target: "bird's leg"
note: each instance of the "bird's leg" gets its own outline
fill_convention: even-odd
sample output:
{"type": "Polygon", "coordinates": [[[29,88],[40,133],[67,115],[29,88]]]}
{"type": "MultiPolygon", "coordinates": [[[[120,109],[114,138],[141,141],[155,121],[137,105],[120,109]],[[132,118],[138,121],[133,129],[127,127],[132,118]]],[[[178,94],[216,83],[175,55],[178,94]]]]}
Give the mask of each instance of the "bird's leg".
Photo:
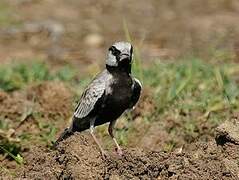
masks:
{"type": "Polygon", "coordinates": [[[94,140],[98,146],[100,150],[102,155],[103,155],[105,158],[106,154],[99,142],[94,134],[94,127],[95,119],[94,119],[90,121],[90,132],[94,140]]]}
{"type": "Polygon", "coordinates": [[[120,146],[119,145],[114,136],[113,129],[114,131],[114,126],[116,122],[116,119],[115,121],[111,121],[108,128],[108,131],[115,144],[117,148],[117,152],[119,155],[123,155],[123,153],[120,146]]]}

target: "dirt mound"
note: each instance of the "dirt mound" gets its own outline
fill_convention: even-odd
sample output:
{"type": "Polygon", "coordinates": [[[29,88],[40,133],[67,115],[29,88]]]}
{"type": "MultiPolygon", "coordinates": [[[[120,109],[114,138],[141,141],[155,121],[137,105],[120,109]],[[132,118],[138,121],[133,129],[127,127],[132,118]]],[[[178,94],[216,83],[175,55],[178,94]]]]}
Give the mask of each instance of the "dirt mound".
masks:
{"type": "Polygon", "coordinates": [[[33,148],[26,159],[27,159],[27,164],[21,176],[22,177],[31,178],[33,179],[37,177],[40,179],[44,179],[45,177],[49,177],[49,179],[61,179],[81,178],[85,179],[88,178],[95,179],[103,176],[104,168],[104,162],[101,157],[101,155],[90,136],[85,134],[80,134],[76,133],[76,134],[65,141],[58,146],[57,150],[53,150],[45,149],[42,147],[37,147],[33,148]]]}
{"type": "Polygon", "coordinates": [[[137,106],[135,106],[135,108],[132,112],[132,118],[135,119],[138,117],[150,116],[156,109],[156,101],[154,100],[153,93],[149,88],[144,88],[142,91],[142,93],[138,103],[137,102],[137,106]]]}
{"type": "MultiPolygon", "coordinates": [[[[21,150],[28,149],[30,144],[33,139],[40,140],[49,143],[51,140],[49,136],[43,137],[44,133],[48,135],[52,132],[53,134],[56,128],[63,129],[66,123],[71,115],[72,111],[72,100],[73,94],[63,83],[55,82],[42,82],[31,86],[26,88],[26,91],[16,91],[12,93],[7,93],[3,91],[0,91],[0,139],[2,144],[5,144],[5,141],[9,142],[18,143],[19,146],[21,146],[21,150]],[[1,141],[4,140],[4,143],[1,141]]],[[[8,162],[8,158],[3,158],[3,160],[8,162]]]]}
{"type": "Polygon", "coordinates": [[[151,151],[146,151],[139,149],[124,149],[124,154],[122,157],[118,157],[115,153],[108,152],[108,157],[105,159],[102,158],[97,147],[89,134],[86,132],[84,133],[78,133],[59,144],[58,150],[50,150],[42,147],[38,148],[33,148],[26,158],[27,162],[23,169],[19,175],[21,178],[34,179],[45,179],[46,177],[49,179],[132,179],[130,178],[139,179],[167,179],[169,178],[174,179],[178,178],[183,179],[235,179],[239,178],[238,171],[238,165],[235,159],[239,158],[238,152],[239,150],[239,146],[232,143],[227,143],[223,146],[219,146],[213,141],[210,143],[199,143],[191,145],[189,150],[185,151],[181,150],[176,152],[170,153],[151,151]]]}
{"type": "Polygon", "coordinates": [[[67,89],[65,85],[63,83],[59,82],[46,82],[30,87],[27,91],[27,99],[35,101],[35,106],[38,106],[38,111],[39,111],[46,115],[57,115],[65,117],[69,116],[71,112],[72,104],[72,92],[67,89]]]}
{"type": "MultiPolygon", "coordinates": [[[[144,149],[132,148],[123,149],[124,155],[120,157],[110,150],[108,152],[108,157],[103,159],[97,147],[88,132],[78,133],[59,144],[58,150],[52,150],[43,146],[35,146],[30,140],[24,147],[23,155],[26,162],[22,168],[16,171],[19,172],[18,177],[29,179],[239,179],[239,168],[238,161],[239,157],[238,132],[238,118],[233,119],[225,122],[217,128],[216,142],[214,139],[205,142],[183,143],[185,147],[176,149],[174,152],[168,153],[162,151],[162,147],[165,142],[175,138],[173,136],[169,136],[167,132],[161,128],[157,122],[150,124],[152,126],[141,143],[145,146],[136,143],[135,146],[144,149]],[[152,141],[158,142],[153,145],[152,141]],[[156,149],[161,151],[153,151],[156,149]]],[[[16,117],[23,117],[26,119],[17,130],[17,134],[30,131],[40,137],[40,132],[44,131],[48,132],[49,128],[44,129],[38,126],[36,121],[52,123],[59,129],[65,127],[66,118],[71,111],[71,105],[72,99],[71,92],[62,84],[55,82],[47,82],[28,87],[25,93],[21,91],[10,94],[0,92],[0,109],[2,114],[8,121],[12,128],[22,122],[16,121],[16,117]],[[25,116],[26,112],[25,108],[33,106],[32,112],[25,116]],[[39,111],[44,116],[38,117],[33,114],[39,111]],[[64,118],[64,121],[57,121],[59,116],[64,118]]],[[[151,106],[153,111],[155,106],[153,100],[146,91],[143,97],[144,103],[147,101],[151,106]]],[[[139,121],[142,115],[140,109],[147,105],[141,103],[135,113],[135,122],[139,121]]],[[[8,174],[0,172],[2,177],[8,179],[8,174]]],[[[8,159],[4,159],[3,164],[9,164],[8,159]]],[[[136,136],[132,138],[132,142],[136,140],[136,136]]],[[[48,139],[48,143],[52,139],[48,139]]],[[[177,123],[173,122],[173,125],[177,123]]]]}
{"type": "Polygon", "coordinates": [[[4,91],[0,91],[0,110],[2,118],[12,120],[11,124],[17,121],[21,121],[27,114],[40,113],[45,117],[54,116],[60,116],[64,118],[69,117],[72,111],[72,92],[68,89],[66,87],[63,83],[57,82],[46,82],[35,85],[30,86],[32,87],[27,88],[26,92],[22,91],[17,91],[11,94],[5,93],[4,91]]]}
{"type": "Polygon", "coordinates": [[[228,120],[223,123],[218,127],[217,126],[216,132],[217,130],[217,135],[216,139],[217,143],[222,145],[226,143],[227,142],[231,142],[239,145],[239,118],[238,116],[233,118],[229,120],[228,120]]]}
{"type": "Polygon", "coordinates": [[[16,120],[16,118],[22,115],[24,111],[24,107],[27,106],[28,102],[23,98],[21,94],[17,93],[12,94],[8,94],[3,91],[0,91],[0,107],[1,117],[7,119],[16,120]]]}

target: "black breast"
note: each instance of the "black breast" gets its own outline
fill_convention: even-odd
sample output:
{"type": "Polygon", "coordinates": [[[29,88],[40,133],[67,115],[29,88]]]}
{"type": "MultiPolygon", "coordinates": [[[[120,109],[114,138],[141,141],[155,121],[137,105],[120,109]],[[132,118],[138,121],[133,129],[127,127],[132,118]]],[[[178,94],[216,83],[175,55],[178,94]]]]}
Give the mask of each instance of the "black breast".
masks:
{"type": "Polygon", "coordinates": [[[132,83],[133,83],[132,79],[129,75],[125,74],[118,74],[115,76],[113,76],[113,80],[114,79],[110,85],[110,89],[109,93],[105,95],[103,102],[98,114],[95,124],[98,125],[117,119],[125,110],[129,108],[131,100],[132,94],[132,83]]]}

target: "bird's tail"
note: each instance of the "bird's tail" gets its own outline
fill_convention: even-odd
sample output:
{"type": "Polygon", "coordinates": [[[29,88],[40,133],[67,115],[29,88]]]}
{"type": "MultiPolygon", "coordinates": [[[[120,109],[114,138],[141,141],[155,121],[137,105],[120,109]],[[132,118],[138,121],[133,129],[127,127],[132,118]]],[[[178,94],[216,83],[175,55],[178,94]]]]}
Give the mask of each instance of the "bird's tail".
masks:
{"type": "Polygon", "coordinates": [[[63,141],[63,140],[68,138],[69,137],[75,133],[70,129],[72,128],[67,128],[63,131],[65,132],[62,132],[58,139],[53,143],[53,147],[57,148],[56,147],[58,146],[59,142],[63,141]]]}

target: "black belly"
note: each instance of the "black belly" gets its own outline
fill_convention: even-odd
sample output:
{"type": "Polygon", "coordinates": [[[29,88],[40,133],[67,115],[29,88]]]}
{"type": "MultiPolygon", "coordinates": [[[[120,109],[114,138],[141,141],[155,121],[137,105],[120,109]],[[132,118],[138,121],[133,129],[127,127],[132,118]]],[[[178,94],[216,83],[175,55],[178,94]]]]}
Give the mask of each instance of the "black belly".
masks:
{"type": "Polygon", "coordinates": [[[113,121],[120,117],[125,110],[128,109],[130,104],[132,92],[130,87],[128,88],[118,88],[114,90],[113,89],[113,93],[107,96],[106,99],[99,110],[95,123],[95,125],[99,125],[103,124],[107,122],[113,121]]]}
{"type": "Polygon", "coordinates": [[[131,102],[132,92],[133,94],[131,87],[132,81],[128,82],[128,83],[124,81],[125,82],[121,84],[117,84],[117,86],[113,86],[112,89],[112,94],[105,94],[103,98],[99,101],[94,109],[87,117],[79,119],[75,118],[74,117],[73,124],[73,131],[82,131],[90,128],[90,121],[92,118],[96,118],[94,126],[98,126],[108,122],[116,120],[117,118],[121,116],[124,111],[129,108],[131,102]]]}

